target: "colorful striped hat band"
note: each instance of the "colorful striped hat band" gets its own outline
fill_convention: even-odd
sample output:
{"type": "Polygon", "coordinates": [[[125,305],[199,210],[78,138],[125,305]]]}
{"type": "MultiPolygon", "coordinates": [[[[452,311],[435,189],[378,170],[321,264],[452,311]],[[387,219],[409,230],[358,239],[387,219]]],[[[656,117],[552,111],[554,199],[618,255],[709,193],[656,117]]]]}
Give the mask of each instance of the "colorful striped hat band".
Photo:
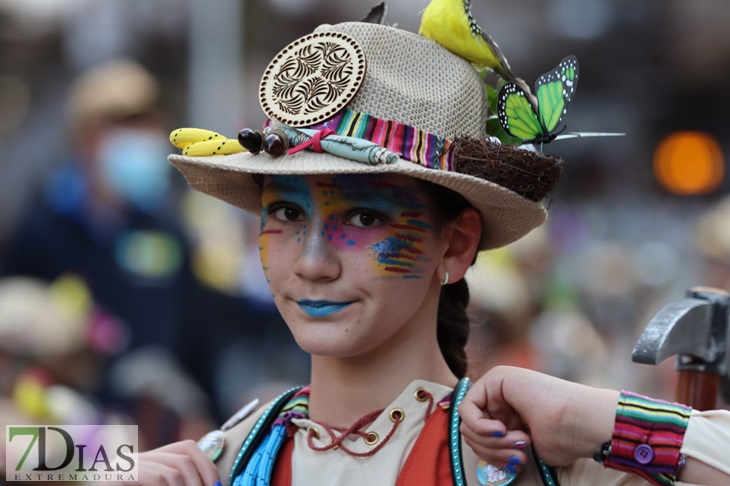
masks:
{"type": "MultiPolygon", "coordinates": [[[[305,132],[288,127],[275,121],[268,120],[265,124],[264,134],[272,133],[276,129],[282,130],[287,135],[298,132],[309,140],[298,144],[292,144],[292,136],[283,141],[288,148],[287,153],[291,155],[307,147],[316,152],[331,152],[331,145],[322,144],[323,139],[333,134],[354,139],[368,141],[389,151],[388,157],[381,157],[381,162],[393,163],[391,154],[430,169],[437,169],[451,171],[453,154],[451,149],[453,141],[396,121],[382,119],[363,113],[359,113],[345,108],[330,119],[315,125],[305,132]],[[311,138],[307,133],[315,133],[311,138]]],[[[358,155],[358,152],[336,154],[357,162],[373,163],[358,155]]],[[[352,144],[356,143],[353,139],[352,144]]]]}

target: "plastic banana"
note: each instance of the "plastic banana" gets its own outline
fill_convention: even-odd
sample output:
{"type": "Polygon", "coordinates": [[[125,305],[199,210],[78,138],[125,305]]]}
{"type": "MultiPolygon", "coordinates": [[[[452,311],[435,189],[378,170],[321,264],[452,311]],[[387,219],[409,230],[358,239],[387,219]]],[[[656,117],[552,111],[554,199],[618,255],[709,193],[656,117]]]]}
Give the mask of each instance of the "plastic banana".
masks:
{"type": "Polygon", "coordinates": [[[196,128],[181,128],[174,131],[170,134],[170,142],[175,146],[181,149],[184,156],[204,156],[227,155],[246,151],[235,139],[229,139],[218,133],[208,130],[196,128]]]}

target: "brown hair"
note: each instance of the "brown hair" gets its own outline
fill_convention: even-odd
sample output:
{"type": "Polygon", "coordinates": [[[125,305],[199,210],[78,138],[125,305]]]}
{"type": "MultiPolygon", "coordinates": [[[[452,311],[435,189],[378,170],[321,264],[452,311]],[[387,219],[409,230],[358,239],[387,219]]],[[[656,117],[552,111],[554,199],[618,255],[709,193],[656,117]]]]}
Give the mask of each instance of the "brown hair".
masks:
{"type": "MultiPolygon", "coordinates": [[[[469,321],[466,310],[469,300],[469,292],[467,282],[463,279],[455,283],[446,285],[441,288],[437,317],[437,338],[441,352],[451,370],[459,378],[466,376],[467,366],[467,358],[465,348],[469,334],[469,321]]],[[[456,192],[442,186],[428,182],[422,181],[431,200],[436,223],[442,227],[456,219],[463,210],[471,206],[467,200],[456,192]]]]}

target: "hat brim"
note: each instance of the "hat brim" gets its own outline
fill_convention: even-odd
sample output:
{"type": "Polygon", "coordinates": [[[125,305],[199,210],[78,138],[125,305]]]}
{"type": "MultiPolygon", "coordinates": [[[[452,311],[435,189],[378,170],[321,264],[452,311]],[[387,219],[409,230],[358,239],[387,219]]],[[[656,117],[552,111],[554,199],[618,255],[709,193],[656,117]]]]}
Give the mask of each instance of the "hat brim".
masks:
{"type": "Polygon", "coordinates": [[[401,159],[394,164],[368,165],[324,153],[302,151],[292,155],[273,157],[263,152],[256,155],[247,152],[230,155],[205,157],[191,157],[180,155],[170,155],[169,160],[183,175],[193,189],[220,199],[247,211],[259,214],[261,207],[261,189],[252,176],[256,174],[280,175],[357,174],[400,174],[428,181],[453,190],[463,196],[482,214],[482,234],[478,250],[486,250],[504,246],[517,240],[545,221],[547,212],[540,204],[529,200],[499,185],[469,175],[429,168],[401,159]]]}

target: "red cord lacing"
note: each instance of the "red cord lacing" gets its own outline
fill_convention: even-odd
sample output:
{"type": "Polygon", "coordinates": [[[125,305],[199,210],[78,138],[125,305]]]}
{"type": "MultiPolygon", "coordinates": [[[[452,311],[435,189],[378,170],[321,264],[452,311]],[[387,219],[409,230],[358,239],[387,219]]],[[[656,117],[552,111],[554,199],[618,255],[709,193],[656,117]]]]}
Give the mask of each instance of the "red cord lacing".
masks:
{"type": "MultiPolygon", "coordinates": [[[[330,437],[331,440],[329,444],[322,446],[316,446],[313,442],[313,437],[318,435],[316,429],[309,429],[307,437],[307,443],[310,448],[315,451],[328,451],[340,448],[349,455],[357,457],[368,457],[373,455],[381,449],[390,439],[394,434],[403,419],[403,413],[399,410],[394,410],[391,414],[391,418],[394,423],[386,437],[376,446],[368,452],[357,452],[350,449],[342,442],[351,435],[356,435],[366,439],[372,439],[373,433],[368,433],[361,431],[374,422],[385,409],[381,409],[369,413],[357,420],[354,424],[347,428],[331,426],[323,422],[313,421],[323,427],[330,437]],[[335,434],[337,431],[339,435],[335,434]]],[[[417,393],[417,398],[421,401],[428,401],[428,406],[425,414],[424,421],[428,419],[432,412],[434,401],[433,395],[424,389],[419,389],[417,393]]]]}

